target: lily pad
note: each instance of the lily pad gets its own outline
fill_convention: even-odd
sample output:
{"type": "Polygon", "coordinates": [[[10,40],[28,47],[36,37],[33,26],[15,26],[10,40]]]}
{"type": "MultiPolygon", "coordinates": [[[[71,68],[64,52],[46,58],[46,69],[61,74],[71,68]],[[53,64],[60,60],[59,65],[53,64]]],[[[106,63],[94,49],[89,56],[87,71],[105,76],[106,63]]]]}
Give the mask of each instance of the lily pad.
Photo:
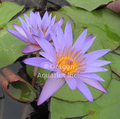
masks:
{"type": "Polygon", "coordinates": [[[105,55],[105,58],[110,61],[112,61],[111,65],[110,63],[111,68],[118,72],[120,75],[120,56],[112,53],[109,53],[105,55]]]}
{"type": "MultiPolygon", "coordinates": [[[[10,21],[12,22],[8,22],[11,18],[12,17],[18,13],[19,11],[23,9],[23,7],[19,6],[14,3],[8,2],[4,2],[2,7],[0,7],[0,11],[1,13],[0,18],[1,22],[0,27],[1,27],[4,29],[0,30],[0,59],[1,57],[0,62],[3,62],[1,63],[0,64],[0,68],[8,65],[9,64],[13,63],[16,59],[22,55],[22,50],[26,45],[26,43],[25,43],[8,32],[7,32],[6,28],[13,29],[14,29],[12,25],[13,23],[16,24],[21,25],[21,24],[18,18],[15,18],[17,19],[10,21]]],[[[21,17],[24,18],[23,14],[21,17]]],[[[29,14],[29,12],[25,13],[28,14],[29,14]]]]}
{"type": "Polygon", "coordinates": [[[69,102],[61,100],[55,98],[51,98],[51,103],[50,107],[51,115],[51,119],[55,119],[59,118],[63,119],[67,118],[76,117],[87,115],[83,119],[115,119],[119,119],[120,117],[119,109],[120,101],[120,82],[116,80],[113,79],[111,82],[110,86],[108,88],[108,94],[103,94],[102,96],[97,99],[92,102],[94,103],[88,102],[69,102]]]}
{"type": "Polygon", "coordinates": [[[34,88],[27,82],[23,79],[17,75],[11,70],[7,68],[5,68],[2,70],[3,74],[7,77],[5,78],[1,73],[0,76],[0,83],[6,92],[13,98],[20,101],[25,102],[29,102],[33,101],[36,97],[36,92],[34,88]]]}
{"type": "Polygon", "coordinates": [[[87,0],[73,0],[75,1],[71,0],[67,0],[70,4],[74,6],[83,8],[89,11],[91,11],[101,6],[106,5],[110,2],[114,1],[116,0],[91,0],[93,1],[87,0]]]}
{"type": "MultiPolygon", "coordinates": [[[[72,102],[75,101],[87,101],[87,100],[77,89],[73,90],[72,91],[66,83],[65,85],[56,92],[56,93],[52,96],[63,100],[72,101],[72,102]]],[[[111,72],[110,67],[111,66],[107,65],[103,67],[109,70],[106,72],[101,72],[97,73],[98,75],[102,77],[105,81],[106,82],[101,82],[102,85],[106,88],[107,88],[111,80],[111,72]]],[[[87,87],[90,89],[90,90],[92,94],[94,99],[98,98],[99,97],[104,93],[90,86],[87,87]]],[[[103,60],[104,60],[104,58],[100,58],[103,60]]]]}
{"type": "Polygon", "coordinates": [[[86,11],[78,8],[68,7],[64,7],[59,10],[59,11],[71,17],[75,23],[76,27],[74,31],[74,40],[75,42],[81,32],[87,28],[88,30],[88,35],[92,33],[94,35],[92,36],[97,36],[93,44],[90,48],[89,51],[91,51],[101,49],[108,49],[108,48],[112,50],[115,49],[119,46],[120,42],[120,16],[113,12],[107,9],[96,10],[91,12],[86,11]]]}
{"type": "Polygon", "coordinates": [[[61,20],[59,19],[64,18],[64,21],[62,25],[63,31],[64,29],[67,21],[69,21],[71,23],[72,29],[73,31],[75,28],[75,24],[73,20],[71,19],[72,18],[67,15],[63,13],[59,12],[52,12],[52,16],[55,16],[56,14],[56,21],[61,20]]]}
{"type": "Polygon", "coordinates": [[[14,3],[10,2],[3,2],[1,3],[0,4],[0,27],[1,27],[5,25],[6,25],[7,22],[20,11],[23,9],[23,6],[20,6],[14,3]]]}
{"type": "Polygon", "coordinates": [[[8,87],[7,87],[11,95],[16,99],[23,102],[28,102],[33,101],[36,97],[36,93],[33,87],[30,85],[24,82],[20,81],[15,81],[17,82],[13,82],[8,85],[8,87]]]}

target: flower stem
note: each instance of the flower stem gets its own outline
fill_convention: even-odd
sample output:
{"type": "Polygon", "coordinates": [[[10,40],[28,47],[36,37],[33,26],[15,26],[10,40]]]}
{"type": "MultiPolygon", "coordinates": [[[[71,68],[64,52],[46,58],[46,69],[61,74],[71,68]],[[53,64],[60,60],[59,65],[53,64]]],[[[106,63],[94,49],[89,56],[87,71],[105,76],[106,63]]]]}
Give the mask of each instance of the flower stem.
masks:
{"type": "MultiPolygon", "coordinates": [[[[38,67],[35,66],[34,69],[32,81],[32,86],[34,87],[35,82],[37,73],[38,67]]],[[[37,57],[39,57],[39,51],[37,51],[36,56],[37,57]]]]}
{"type": "Polygon", "coordinates": [[[120,74],[118,72],[111,68],[111,71],[116,74],[116,75],[120,77],[120,74]]]}

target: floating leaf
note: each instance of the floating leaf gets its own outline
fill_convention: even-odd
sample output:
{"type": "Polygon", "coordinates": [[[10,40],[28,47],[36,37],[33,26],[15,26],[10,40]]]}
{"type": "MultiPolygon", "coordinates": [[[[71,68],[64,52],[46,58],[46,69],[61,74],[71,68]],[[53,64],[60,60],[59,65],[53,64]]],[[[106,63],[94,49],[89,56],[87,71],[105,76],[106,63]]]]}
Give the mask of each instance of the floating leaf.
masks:
{"type": "Polygon", "coordinates": [[[4,67],[3,72],[6,77],[6,78],[2,75],[0,73],[0,83],[8,94],[13,98],[20,101],[24,102],[28,102],[33,101],[36,97],[36,92],[32,86],[27,82],[17,75],[13,73],[10,69],[6,68],[5,69],[4,67]]]}
{"type": "Polygon", "coordinates": [[[119,78],[115,73],[112,73],[112,79],[120,80],[120,76],[119,78]]]}
{"type": "Polygon", "coordinates": [[[56,98],[51,98],[51,103],[50,107],[51,115],[51,119],[55,119],[59,118],[64,119],[66,118],[77,117],[86,115],[88,115],[83,118],[86,119],[119,119],[120,117],[119,109],[120,101],[120,82],[116,80],[112,80],[110,86],[108,88],[108,94],[104,94],[100,97],[97,99],[92,102],[94,103],[88,102],[69,102],[61,100],[55,99],[56,98]]]}
{"type": "Polygon", "coordinates": [[[120,55],[120,46],[118,47],[114,50],[113,51],[119,55],[120,55]]]}
{"type": "MultiPolygon", "coordinates": [[[[0,21],[0,28],[1,26],[2,30],[0,30],[0,61],[3,63],[0,63],[0,68],[8,65],[9,64],[13,63],[16,59],[22,55],[24,54],[22,54],[22,50],[26,45],[26,43],[25,43],[11,34],[6,30],[6,28],[13,29],[14,29],[12,25],[13,23],[16,24],[21,25],[21,24],[18,18],[15,18],[17,19],[10,21],[12,22],[8,22],[9,20],[21,10],[23,9],[23,7],[18,5],[14,3],[9,2],[5,2],[1,4],[3,5],[1,6],[0,7],[0,19],[1,23],[0,21]]],[[[24,18],[23,14],[21,17],[24,18]]],[[[25,13],[28,14],[29,14],[29,12],[25,13]]]]}
{"type": "Polygon", "coordinates": [[[114,0],[91,0],[93,1],[87,0],[73,0],[75,1],[71,0],[67,0],[71,5],[83,8],[89,11],[91,11],[101,6],[106,5],[110,2],[112,1],[116,1],[114,0]]]}
{"type": "Polygon", "coordinates": [[[113,12],[107,9],[96,10],[91,12],[86,11],[78,8],[68,7],[64,7],[58,11],[64,13],[72,18],[75,23],[76,27],[77,28],[73,31],[74,33],[74,41],[75,41],[83,30],[87,28],[88,29],[88,33],[87,35],[91,34],[91,33],[95,36],[97,36],[94,42],[90,48],[89,51],[91,51],[101,49],[108,49],[108,48],[112,50],[117,48],[119,46],[120,42],[120,16],[113,12]]]}
{"type": "Polygon", "coordinates": [[[56,14],[56,21],[61,20],[59,19],[64,18],[64,21],[62,25],[63,31],[64,29],[67,21],[69,21],[71,23],[72,29],[73,31],[75,28],[75,24],[73,20],[71,19],[72,18],[67,15],[63,13],[59,12],[52,12],[52,16],[55,16],[56,14]]]}
{"type": "Polygon", "coordinates": [[[7,22],[20,11],[23,9],[23,6],[20,6],[14,3],[10,2],[2,2],[4,3],[0,3],[0,27],[4,26],[4,24],[5,26],[7,22]]]}
{"type": "Polygon", "coordinates": [[[112,53],[109,53],[104,56],[107,60],[108,60],[112,62],[110,65],[112,69],[113,69],[119,73],[120,75],[120,56],[112,53]]]}

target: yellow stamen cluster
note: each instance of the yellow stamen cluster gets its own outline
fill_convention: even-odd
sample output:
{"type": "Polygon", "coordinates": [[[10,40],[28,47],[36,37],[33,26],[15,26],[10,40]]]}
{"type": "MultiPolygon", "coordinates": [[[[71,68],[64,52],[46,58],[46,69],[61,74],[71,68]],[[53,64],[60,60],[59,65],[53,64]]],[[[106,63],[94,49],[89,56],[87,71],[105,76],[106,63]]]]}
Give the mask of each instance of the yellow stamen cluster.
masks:
{"type": "Polygon", "coordinates": [[[70,46],[67,51],[65,55],[65,48],[66,48],[65,46],[62,52],[62,55],[60,55],[60,50],[59,50],[57,55],[56,53],[57,61],[57,66],[61,71],[62,72],[68,74],[74,74],[82,72],[86,69],[84,68],[79,68],[86,65],[87,64],[81,64],[81,63],[85,58],[82,59],[78,61],[76,60],[83,54],[79,52],[81,51],[80,50],[75,52],[73,55],[73,53],[75,49],[75,48],[71,50],[71,46],[70,46]]]}

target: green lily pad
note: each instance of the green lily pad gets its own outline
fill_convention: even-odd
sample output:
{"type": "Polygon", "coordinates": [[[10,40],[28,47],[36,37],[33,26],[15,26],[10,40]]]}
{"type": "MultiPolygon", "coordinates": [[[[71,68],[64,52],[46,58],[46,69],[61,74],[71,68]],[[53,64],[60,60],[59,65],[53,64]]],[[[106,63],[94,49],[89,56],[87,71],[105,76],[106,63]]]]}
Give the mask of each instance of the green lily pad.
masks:
{"type": "MultiPolygon", "coordinates": [[[[43,69],[39,67],[38,68],[36,78],[36,83],[40,84],[44,84],[46,80],[51,72],[51,71],[43,69]]],[[[33,75],[34,67],[29,65],[27,65],[26,70],[27,68],[27,72],[32,79],[33,75]]]]}
{"type": "Polygon", "coordinates": [[[113,51],[116,53],[119,55],[120,55],[120,46],[118,47],[113,51]]]}
{"type": "Polygon", "coordinates": [[[111,68],[118,72],[120,75],[120,56],[112,53],[109,53],[105,55],[105,58],[110,61],[112,61],[111,65],[110,63],[111,68]]]}
{"type": "Polygon", "coordinates": [[[63,7],[63,8],[59,10],[61,12],[71,17],[75,23],[76,27],[74,31],[74,41],[76,41],[76,40],[82,31],[87,28],[88,30],[88,35],[92,33],[94,35],[92,36],[97,36],[93,44],[90,48],[89,51],[91,51],[101,49],[108,49],[108,48],[112,50],[117,48],[119,46],[120,42],[120,16],[109,10],[105,9],[98,10],[90,12],[77,8],[69,7],[63,7]]]}
{"type": "Polygon", "coordinates": [[[20,11],[23,9],[23,6],[20,6],[14,3],[10,2],[2,2],[4,3],[0,3],[0,27],[6,25],[7,22],[20,11]]]}
{"type": "Polygon", "coordinates": [[[34,88],[29,84],[21,81],[15,81],[17,82],[13,82],[9,84],[8,89],[10,93],[14,98],[20,100],[18,101],[27,102],[33,101],[36,97],[36,92],[34,88]]]}
{"type": "Polygon", "coordinates": [[[114,73],[112,73],[112,79],[115,79],[120,81],[120,77],[119,77],[114,73]]]}
{"type": "MultiPolygon", "coordinates": [[[[22,55],[22,50],[27,44],[14,36],[11,34],[6,30],[7,28],[12,29],[14,29],[12,25],[13,23],[18,25],[22,25],[21,24],[18,18],[15,18],[17,19],[10,21],[12,22],[8,22],[11,18],[21,10],[24,8],[20,6],[19,6],[14,3],[4,2],[2,7],[0,7],[0,11],[1,13],[0,17],[1,23],[0,27],[4,28],[1,30],[0,31],[0,59],[1,57],[0,62],[3,62],[1,63],[0,64],[0,68],[8,65],[9,64],[13,63],[16,59],[22,55]],[[2,10],[4,11],[1,11],[2,10]]],[[[30,12],[25,13],[28,15],[29,13],[30,12]]],[[[24,18],[23,14],[21,17],[24,18]]]]}
{"type": "Polygon", "coordinates": [[[106,5],[110,2],[114,1],[116,0],[91,0],[93,1],[87,0],[73,0],[75,1],[71,0],[67,0],[71,5],[83,8],[89,11],[91,11],[101,6],[106,5]]]}
{"type": "Polygon", "coordinates": [[[73,20],[71,19],[72,18],[67,15],[63,13],[59,12],[52,12],[52,16],[55,16],[56,14],[56,21],[61,20],[59,19],[64,18],[64,21],[62,25],[62,29],[64,30],[67,20],[68,21],[71,23],[72,29],[73,31],[75,28],[75,24],[73,20]]]}
{"type": "MultiPolygon", "coordinates": [[[[87,101],[87,100],[77,89],[73,90],[72,91],[66,83],[65,85],[56,92],[56,93],[52,96],[63,100],[72,101],[72,102],[75,101],[87,101]]],[[[111,72],[110,67],[111,66],[107,65],[103,67],[109,70],[106,72],[101,72],[97,73],[98,75],[102,77],[105,81],[106,82],[101,82],[102,85],[106,88],[107,88],[111,80],[111,72]]],[[[99,97],[104,93],[90,86],[87,87],[90,89],[90,90],[92,94],[94,99],[98,98],[99,97]]],[[[103,60],[104,60],[104,58],[100,58],[103,60]]]]}
{"type": "Polygon", "coordinates": [[[97,99],[92,102],[94,103],[88,102],[69,102],[61,100],[55,98],[51,98],[51,103],[50,107],[51,115],[51,119],[56,119],[58,118],[63,119],[67,118],[76,117],[87,115],[82,119],[119,119],[120,117],[119,109],[120,103],[120,82],[116,80],[113,79],[111,82],[111,83],[108,88],[108,94],[104,94],[100,97],[97,99]]]}

